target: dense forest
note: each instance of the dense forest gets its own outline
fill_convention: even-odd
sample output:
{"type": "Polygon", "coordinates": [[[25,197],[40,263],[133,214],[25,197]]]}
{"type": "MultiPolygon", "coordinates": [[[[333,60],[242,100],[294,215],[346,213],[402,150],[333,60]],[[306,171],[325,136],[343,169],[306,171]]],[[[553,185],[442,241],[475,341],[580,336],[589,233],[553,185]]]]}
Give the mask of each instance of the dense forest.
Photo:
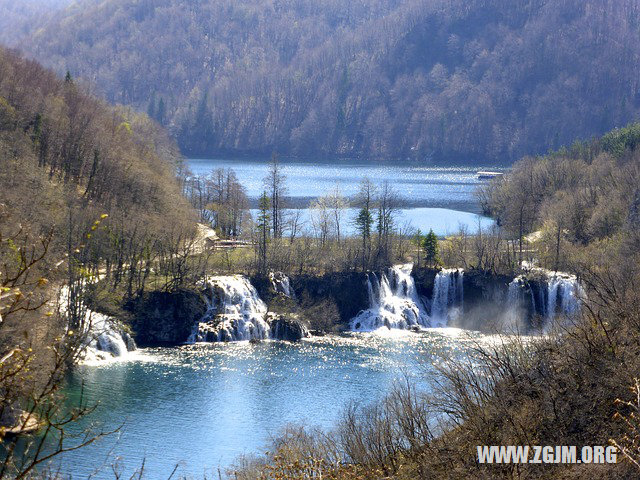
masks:
{"type": "MultiPolygon", "coordinates": [[[[195,227],[188,202],[182,197],[177,175],[182,166],[182,159],[174,143],[158,125],[146,116],[124,107],[113,108],[90,96],[68,74],[64,80],[32,61],[5,50],[0,50],[0,148],[2,152],[2,168],[0,172],[0,201],[7,209],[4,214],[19,222],[20,237],[35,239],[43,235],[52,235],[52,253],[71,255],[79,245],[83,245],[80,261],[91,270],[107,262],[107,274],[122,275],[136,254],[152,255],[168,245],[172,236],[183,236],[195,227]],[[90,227],[104,215],[109,224],[99,229],[90,227]]],[[[1,238],[12,238],[8,232],[1,238]]]]}
{"type": "Polygon", "coordinates": [[[0,44],[11,46],[19,39],[32,33],[42,26],[49,16],[73,3],[73,0],[22,0],[18,2],[14,0],[0,0],[0,44]]]}
{"type": "Polygon", "coordinates": [[[640,10],[636,1],[523,0],[513,1],[422,0],[349,2],[296,0],[274,1],[253,0],[184,2],[178,0],[86,0],[57,14],[40,29],[14,43],[63,75],[68,68],[74,75],[94,83],[107,100],[144,110],[172,131],[186,155],[258,153],[269,155],[274,149],[284,155],[407,158],[419,161],[510,162],[525,154],[543,153],[579,138],[588,138],[635,119],[640,105],[638,91],[640,10]]]}
{"type": "Polygon", "coordinates": [[[554,271],[581,269],[576,263],[579,259],[582,267],[594,261],[594,254],[611,253],[621,238],[628,234],[635,238],[640,228],[638,213],[640,209],[640,163],[637,149],[640,144],[640,124],[636,123],[623,128],[614,130],[599,138],[586,142],[577,142],[541,158],[526,157],[517,162],[506,180],[499,179],[480,191],[480,199],[486,213],[494,216],[511,238],[519,239],[521,249],[526,235],[534,231],[538,234],[530,238],[542,245],[537,251],[538,261],[554,271]],[[578,253],[588,251],[587,259],[578,253]]]}

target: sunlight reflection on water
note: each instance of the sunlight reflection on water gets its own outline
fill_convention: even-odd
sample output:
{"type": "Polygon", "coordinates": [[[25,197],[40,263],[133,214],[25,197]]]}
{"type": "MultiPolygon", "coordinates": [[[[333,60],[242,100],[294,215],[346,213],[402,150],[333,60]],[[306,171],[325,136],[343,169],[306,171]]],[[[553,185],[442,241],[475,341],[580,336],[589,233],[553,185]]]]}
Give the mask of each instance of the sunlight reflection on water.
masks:
{"type": "Polygon", "coordinates": [[[342,409],[350,402],[367,404],[382,397],[399,377],[407,376],[424,390],[429,391],[428,376],[439,359],[460,356],[475,342],[493,342],[493,337],[458,329],[448,328],[416,333],[401,331],[345,334],[337,336],[315,337],[296,343],[267,341],[260,343],[198,344],[172,348],[142,349],[126,362],[113,362],[98,366],[82,366],[71,378],[70,394],[77,399],[80,384],[84,380],[84,394],[89,403],[99,401],[100,405],[90,420],[111,428],[126,419],[126,425],[118,440],[110,438],[66,456],[62,470],[80,477],[87,477],[98,458],[121,456],[123,465],[132,469],[146,457],[145,469],[150,478],[160,477],[178,462],[182,462],[180,473],[200,477],[205,469],[228,465],[241,454],[262,452],[266,447],[269,439],[290,422],[331,428],[340,417],[342,409]]]}

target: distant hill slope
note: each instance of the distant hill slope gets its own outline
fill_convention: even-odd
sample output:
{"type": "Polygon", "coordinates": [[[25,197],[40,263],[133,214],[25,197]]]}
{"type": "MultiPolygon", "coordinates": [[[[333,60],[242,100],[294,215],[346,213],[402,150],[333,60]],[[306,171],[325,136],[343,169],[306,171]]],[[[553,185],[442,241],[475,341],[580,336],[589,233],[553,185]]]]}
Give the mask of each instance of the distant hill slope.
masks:
{"type": "Polygon", "coordinates": [[[74,0],[0,0],[0,43],[4,45],[10,46],[14,45],[37,30],[52,14],[74,3],[74,0]]]}
{"type": "Polygon", "coordinates": [[[149,113],[173,131],[186,155],[270,153],[273,149],[286,154],[413,158],[417,160],[484,162],[513,160],[524,154],[542,153],[578,138],[590,137],[637,118],[640,107],[640,9],[637,0],[365,0],[357,3],[338,0],[104,0],[89,0],[61,13],[22,46],[41,61],[61,72],[66,70],[95,82],[109,101],[130,104],[149,113]]]}

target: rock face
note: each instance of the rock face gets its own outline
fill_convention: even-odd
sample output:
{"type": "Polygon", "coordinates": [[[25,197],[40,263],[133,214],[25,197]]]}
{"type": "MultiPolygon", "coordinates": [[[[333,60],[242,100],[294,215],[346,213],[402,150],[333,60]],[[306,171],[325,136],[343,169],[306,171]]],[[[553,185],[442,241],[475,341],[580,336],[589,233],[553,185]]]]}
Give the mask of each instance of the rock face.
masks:
{"type": "Polygon", "coordinates": [[[269,321],[271,328],[271,338],[280,340],[291,341],[296,341],[310,336],[306,327],[296,318],[292,316],[282,315],[274,315],[269,321]]]}
{"type": "Polygon", "coordinates": [[[463,282],[464,294],[464,314],[453,326],[469,329],[492,332],[496,330],[502,330],[504,324],[505,302],[507,295],[508,285],[513,279],[512,277],[492,274],[476,270],[466,270],[463,282]]]}
{"type": "Polygon", "coordinates": [[[193,326],[202,318],[208,308],[202,293],[191,290],[179,290],[174,292],[162,292],[158,291],[145,293],[142,298],[138,300],[133,304],[126,306],[134,313],[131,327],[134,333],[136,343],[141,346],[167,346],[176,345],[186,342],[192,331],[193,326]]]}
{"type": "Polygon", "coordinates": [[[475,270],[469,270],[465,272],[464,280],[465,300],[465,305],[472,307],[478,304],[490,301],[499,302],[506,296],[508,285],[514,278],[510,276],[490,274],[486,272],[475,270]]]}
{"type": "Polygon", "coordinates": [[[342,273],[332,273],[320,276],[305,275],[291,276],[291,282],[292,288],[295,293],[296,298],[302,300],[309,299],[313,302],[320,302],[324,300],[332,300],[337,307],[341,324],[346,327],[351,319],[357,316],[359,312],[369,308],[369,298],[367,284],[367,274],[358,272],[346,272],[342,273]]]}
{"type": "Polygon", "coordinates": [[[412,273],[414,279],[416,290],[419,296],[424,299],[431,299],[433,295],[434,284],[436,276],[440,269],[430,268],[418,268],[414,266],[412,273]]]}
{"type": "Polygon", "coordinates": [[[367,273],[353,272],[340,272],[321,275],[290,275],[285,283],[275,275],[257,275],[250,278],[251,282],[271,311],[290,316],[290,312],[297,312],[304,324],[309,326],[315,335],[347,329],[350,321],[354,317],[361,311],[366,310],[369,306],[369,299],[367,287],[367,273]]]}
{"type": "Polygon", "coordinates": [[[38,420],[37,416],[21,409],[15,405],[3,405],[2,412],[0,416],[0,427],[4,428],[4,434],[8,436],[22,435],[34,433],[41,427],[43,426],[43,423],[38,420]]]}

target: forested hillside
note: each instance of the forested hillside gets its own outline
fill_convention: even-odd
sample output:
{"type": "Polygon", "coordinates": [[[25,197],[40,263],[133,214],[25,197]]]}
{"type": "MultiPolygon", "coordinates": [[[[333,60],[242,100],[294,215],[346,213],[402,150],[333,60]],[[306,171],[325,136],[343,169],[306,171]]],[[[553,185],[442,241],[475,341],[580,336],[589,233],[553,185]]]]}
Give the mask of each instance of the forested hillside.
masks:
{"type": "Polygon", "coordinates": [[[141,288],[145,261],[164,255],[172,256],[181,247],[181,243],[196,226],[190,207],[182,195],[176,175],[182,161],[175,145],[162,129],[145,115],[136,113],[127,108],[113,108],[90,96],[68,76],[64,81],[35,63],[0,48],[0,260],[4,266],[0,274],[0,286],[4,287],[13,278],[11,273],[25,263],[31,254],[44,254],[42,266],[46,271],[56,263],[63,268],[50,275],[69,283],[73,281],[67,274],[105,273],[112,281],[126,283],[130,294],[141,288]],[[11,260],[20,252],[20,262],[11,260]]]}
{"type": "Polygon", "coordinates": [[[20,39],[31,34],[41,27],[50,15],[72,4],[74,0],[0,0],[0,43],[11,46],[20,41],[20,39]]]}
{"type": "Polygon", "coordinates": [[[22,42],[22,47],[63,75],[68,68],[74,75],[94,81],[107,100],[131,105],[150,114],[174,132],[184,152],[190,155],[251,152],[269,154],[273,149],[285,154],[410,158],[425,161],[511,161],[524,154],[544,153],[576,138],[587,138],[636,119],[639,108],[640,8],[635,0],[487,0],[367,0],[359,3],[330,0],[211,0],[191,2],[180,0],[87,0],[58,14],[47,26],[22,42]]]}
{"type": "Polygon", "coordinates": [[[515,163],[508,176],[496,179],[480,190],[480,198],[486,212],[496,218],[503,230],[524,242],[524,236],[532,232],[538,232],[532,238],[538,242],[538,261],[553,271],[578,271],[586,265],[594,265],[598,255],[613,256],[622,238],[628,237],[629,258],[637,253],[640,215],[640,124],[636,123],[620,129],[616,129],[588,142],[576,142],[569,148],[565,147],[548,155],[536,158],[526,157],[515,163]]]}

